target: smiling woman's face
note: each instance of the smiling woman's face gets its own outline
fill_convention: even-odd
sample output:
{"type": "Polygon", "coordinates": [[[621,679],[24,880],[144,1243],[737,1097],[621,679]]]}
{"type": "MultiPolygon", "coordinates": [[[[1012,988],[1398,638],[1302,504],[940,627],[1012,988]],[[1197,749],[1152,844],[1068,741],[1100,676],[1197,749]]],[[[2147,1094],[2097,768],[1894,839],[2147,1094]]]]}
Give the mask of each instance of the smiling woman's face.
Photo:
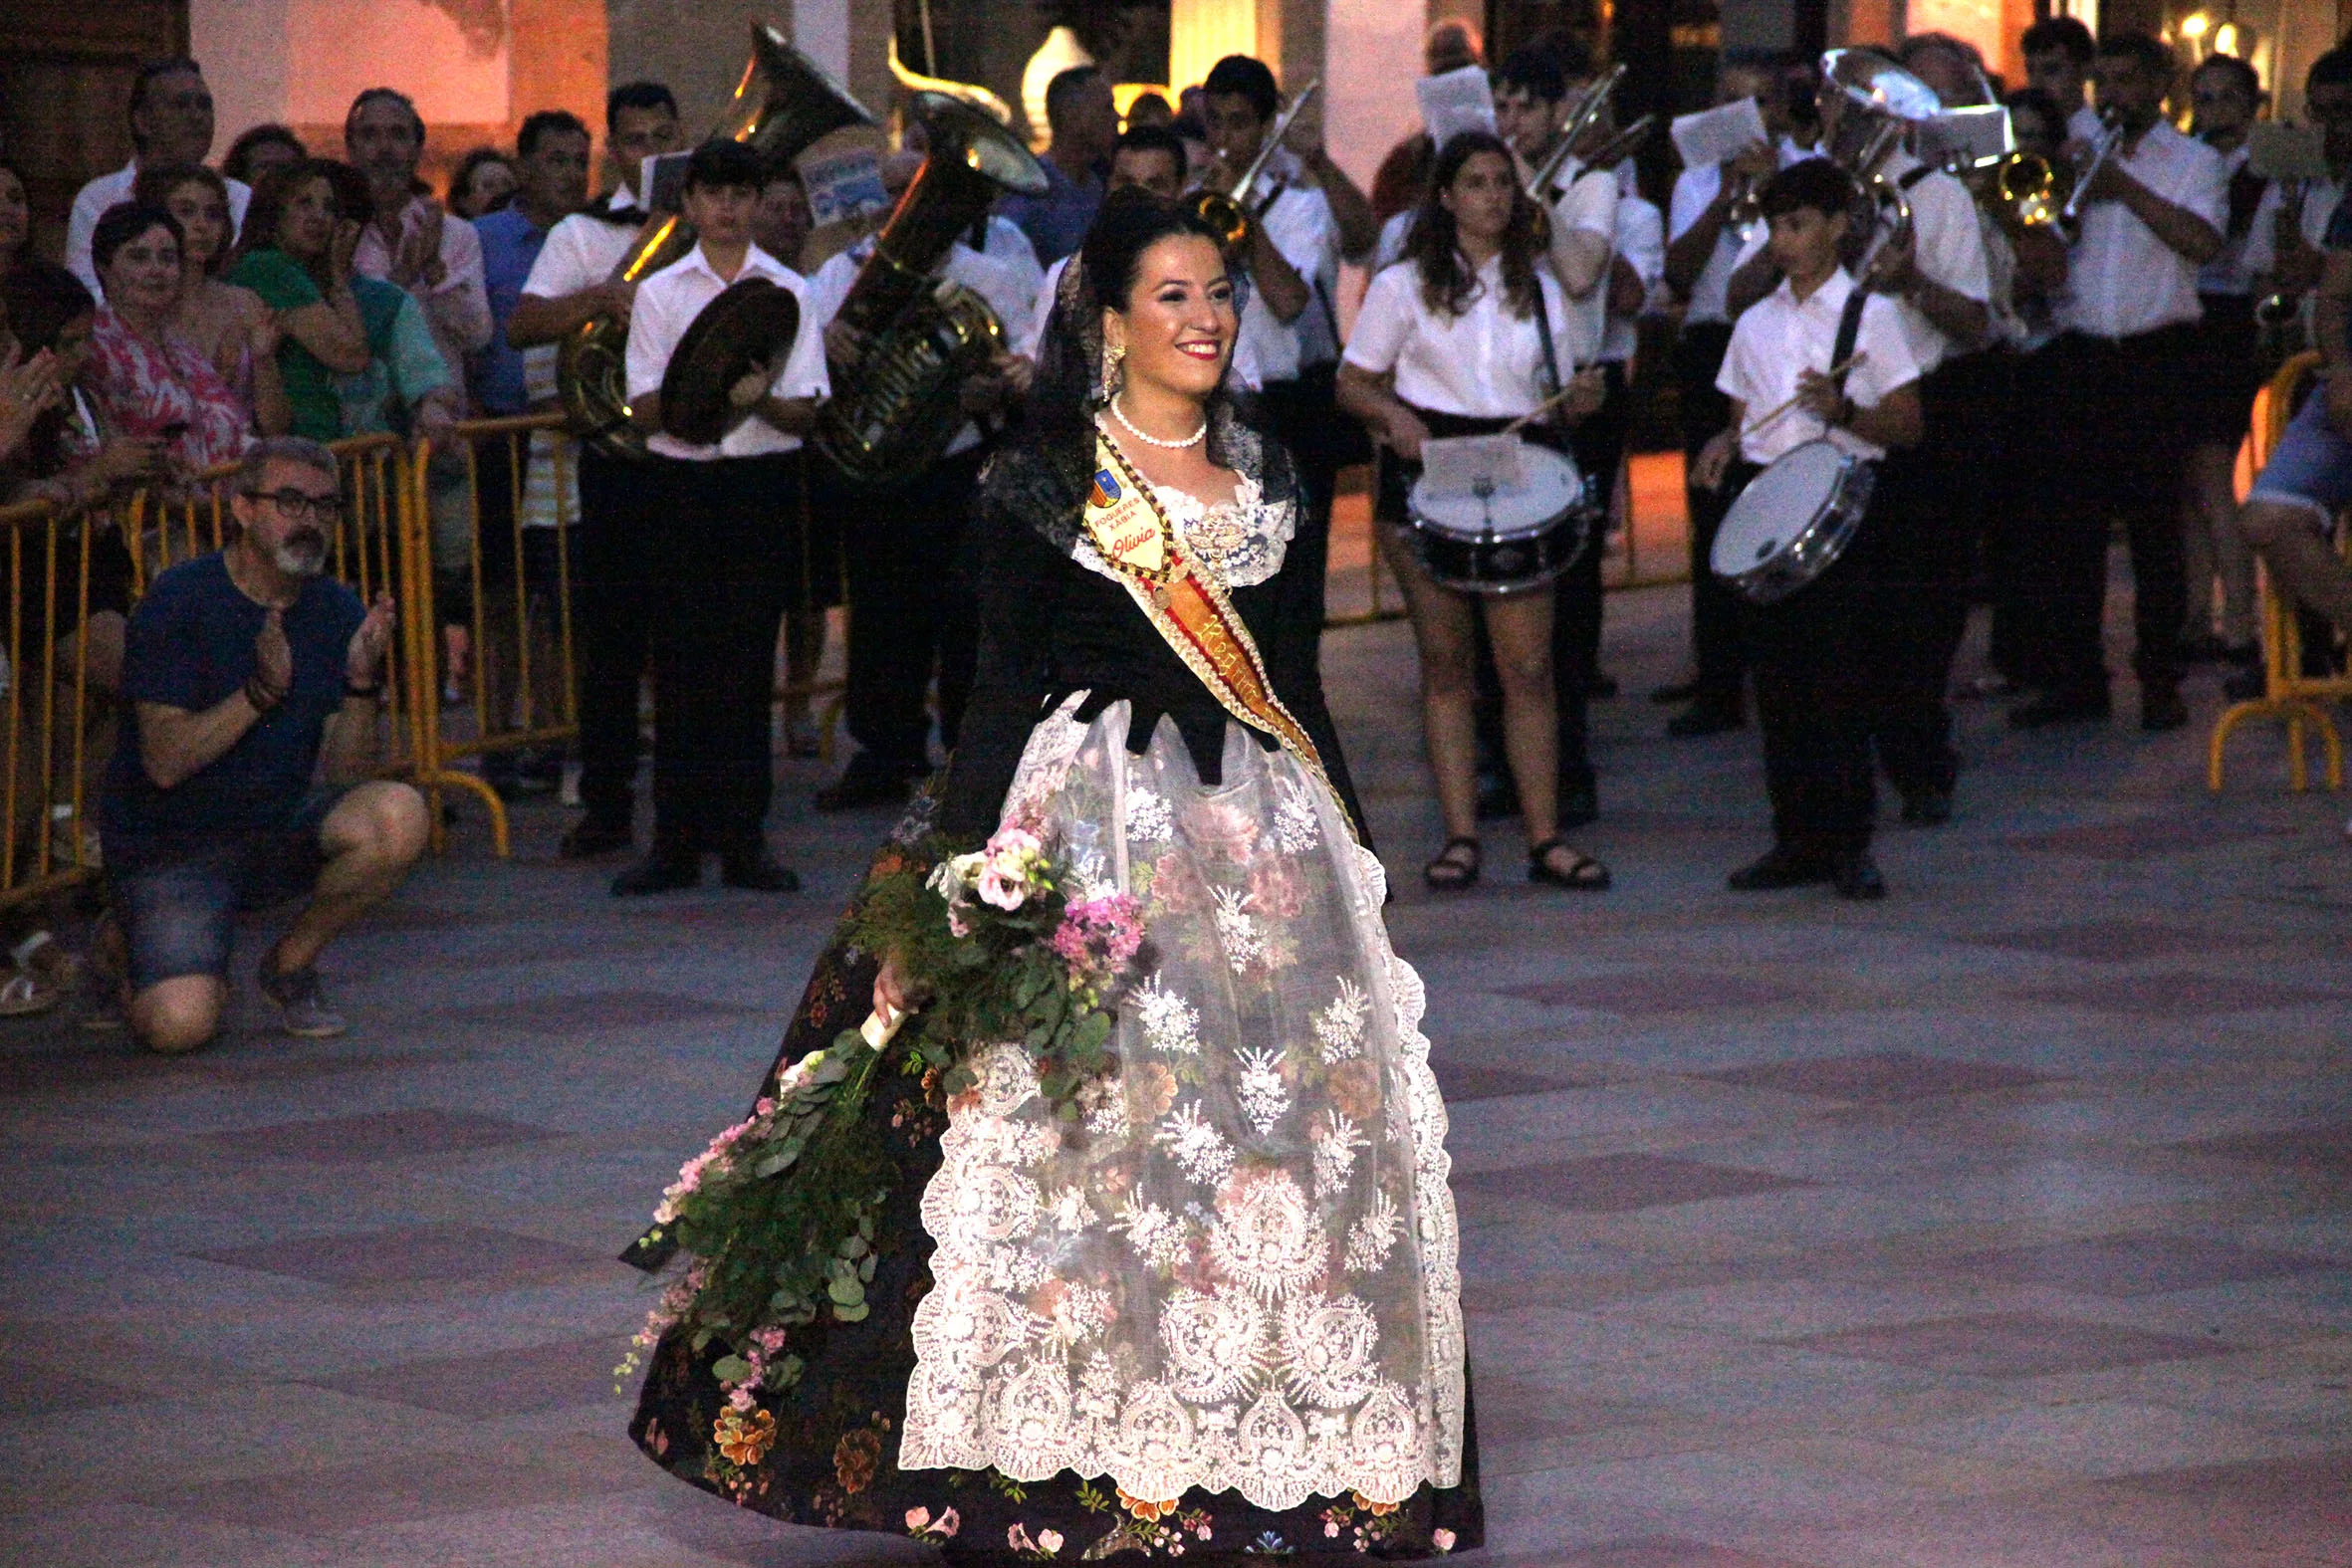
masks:
{"type": "Polygon", "coordinates": [[[1143,251],[1126,312],[1104,312],[1105,342],[1125,345],[1124,371],[1131,384],[1139,381],[1204,400],[1222,380],[1238,329],[1232,286],[1222,254],[1215,243],[1198,235],[1170,235],[1143,251]]]}

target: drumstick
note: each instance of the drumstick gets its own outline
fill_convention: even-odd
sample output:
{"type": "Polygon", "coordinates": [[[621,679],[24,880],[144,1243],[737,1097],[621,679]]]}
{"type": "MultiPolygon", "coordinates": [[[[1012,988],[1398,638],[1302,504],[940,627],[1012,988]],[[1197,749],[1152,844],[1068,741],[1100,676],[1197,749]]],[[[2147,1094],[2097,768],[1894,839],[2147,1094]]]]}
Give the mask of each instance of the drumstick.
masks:
{"type": "MultiPolygon", "coordinates": [[[[1798,406],[1804,395],[1801,391],[1782,403],[1743,425],[1740,433],[1743,438],[1776,422],[1798,406]]],[[[1866,354],[1857,351],[1846,360],[1832,366],[1827,375],[1832,378],[1848,372],[1866,359],[1866,354]]]]}
{"type": "Polygon", "coordinates": [[[1548,410],[1571,395],[1577,389],[1571,377],[1571,383],[1542,401],[1533,409],[1516,419],[1496,434],[1515,435],[1528,425],[1543,416],[1548,410]]]}

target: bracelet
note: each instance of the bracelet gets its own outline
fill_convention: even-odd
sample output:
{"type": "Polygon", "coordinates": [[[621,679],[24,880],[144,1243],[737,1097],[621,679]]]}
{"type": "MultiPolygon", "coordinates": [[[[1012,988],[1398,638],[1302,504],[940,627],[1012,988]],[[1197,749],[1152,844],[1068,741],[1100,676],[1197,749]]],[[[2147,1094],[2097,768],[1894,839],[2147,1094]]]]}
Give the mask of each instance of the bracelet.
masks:
{"type": "Polygon", "coordinates": [[[273,692],[257,674],[249,677],[243,688],[243,695],[258,714],[266,714],[284,702],[286,692],[273,692]]]}

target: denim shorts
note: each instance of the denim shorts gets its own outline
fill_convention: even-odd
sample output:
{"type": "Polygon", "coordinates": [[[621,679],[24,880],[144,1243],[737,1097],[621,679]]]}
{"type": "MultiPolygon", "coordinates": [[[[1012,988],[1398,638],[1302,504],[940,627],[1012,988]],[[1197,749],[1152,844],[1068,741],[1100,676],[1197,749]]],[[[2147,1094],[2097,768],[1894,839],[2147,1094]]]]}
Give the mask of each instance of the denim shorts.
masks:
{"type": "Polygon", "coordinates": [[[174,838],[106,846],[108,901],[128,943],[130,985],[134,993],[170,978],[198,975],[227,979],[237,913],[263,910],[310,893],[327,861],[320,828],[346,789],[322,786],[309,792],[278,822],[201,839],[174,838]]]}
{"type": "Polygon", "coordinates": [[[2336,431],[2329,418],[2324,386],[2314,390],[2291,420],[2281,440],[2251,488],[2249,499],[2301,507],[2318,515],[2322,527],[2339,511],[2352,505],[2352,443],[2336,431]]]}

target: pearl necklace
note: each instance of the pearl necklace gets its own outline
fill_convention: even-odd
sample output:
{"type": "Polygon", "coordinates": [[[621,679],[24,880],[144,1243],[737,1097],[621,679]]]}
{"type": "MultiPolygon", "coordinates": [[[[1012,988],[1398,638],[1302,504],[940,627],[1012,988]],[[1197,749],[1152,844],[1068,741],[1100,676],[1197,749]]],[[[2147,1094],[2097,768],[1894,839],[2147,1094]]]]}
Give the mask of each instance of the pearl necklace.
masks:
{"type": "Polygon", "coordinates": [[[1119,401],[1114,395],[1108,405],[1115,419],[1128,433],[1149,446],[1167,450],[1184,450],[1202,442],[1209,428],[1209,421],[1205,414],[1197,430],[1181,440],[1166,440],[1153,437],[1137,428],[1127,417],[1119,405],[1119,401]]]}

